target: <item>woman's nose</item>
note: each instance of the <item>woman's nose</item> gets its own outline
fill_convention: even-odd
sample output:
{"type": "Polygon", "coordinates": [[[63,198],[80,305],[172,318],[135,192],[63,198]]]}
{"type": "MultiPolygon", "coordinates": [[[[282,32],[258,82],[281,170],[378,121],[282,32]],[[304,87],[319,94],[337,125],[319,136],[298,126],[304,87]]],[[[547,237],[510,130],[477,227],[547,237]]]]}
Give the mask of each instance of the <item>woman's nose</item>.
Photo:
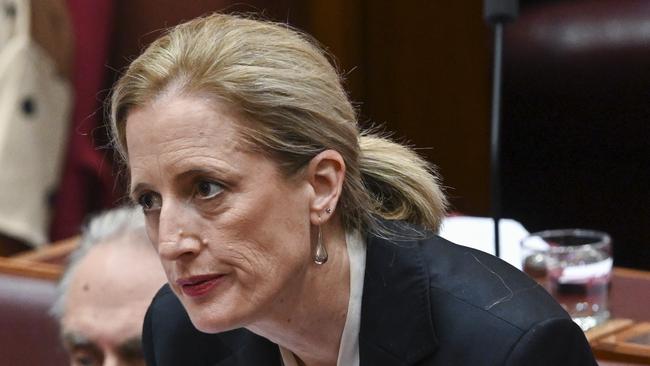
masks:
{"type": "Polygon", "coordinates": [[[198,234],[192,230],[196,223],[191,220],[191,214],[186,207],[181,207],[184,205],[174,205],[170,204],[161,208],[159,219],[159,226],[158,243],[157,247],[160,257],[169,260],[175,260],[184,256],[192,256],[198,254],[201,248],[201,241],[198,234]]]}
{"type": "Polygon", "coordinates": [[[200,251],[201,245],[200,239],[192,234],[186,234],[180,231],[177,235],[170,235],[170,239],[168,239],[163,242],[159,243],[158,250],[160,257],[169,260],[176,260],[182,257],[193,256],[197,255],[200,251]]]}

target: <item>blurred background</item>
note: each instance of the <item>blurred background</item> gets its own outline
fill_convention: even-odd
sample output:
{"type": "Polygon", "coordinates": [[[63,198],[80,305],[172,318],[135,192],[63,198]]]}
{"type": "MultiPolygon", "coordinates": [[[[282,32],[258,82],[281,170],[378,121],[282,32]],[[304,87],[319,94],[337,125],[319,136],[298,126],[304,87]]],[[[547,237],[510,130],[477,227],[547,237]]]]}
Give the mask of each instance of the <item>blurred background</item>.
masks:
{"type": "MultiPolygon", "coordinates": [[[[107,132],[105,101],[121,70],[168,27],[212,11],[256,13],[267,19],[288,23],[313,35],[329,52],[342,74],[363,126],[380,125],[438,166],[454,215],[490,216],[490,114],[493,32],[483,19],[483,1],[407,0],[236,0],[0,0],[0,276],[0,365],[65,365],[68,360],[60,344],[58,324],[47,313],[56,294],[56,285],[82,225],[89,215],[125,202],[126,177],[122,167],[115,161],[107,132]]],[[[516,219],[530,232],[558,228],[585,228],[605,231],[612,235],[615,272],[610,290],[610,307],[616,316],[648,321],[649,273],[621,267],[650,270],[650,0],[521,0],[519,18],[505,26],[504,44],[500,190],[502,217],[516,219]]]]}
{"type": "MultiPolygon", "coordinates": [[[[265,0],[247,1],[201,0],[31,0],[31,37],[55,66],[52,73],[69,85],[70,100],[58,159],[52,163],[56,178],[33,196],[45,213],[37,225],[42,235],[28,235],[0,222],[0,252],[6,255],[74,236],[88,214],[123,202],[125,180],[109,146],[104,106],[108,91],[122,69],[168,26],[214,11],[262,13],[265,18],[288,23],[313,35],[331,54],[346,80],[346,87],[358,108],[361,125],[378,124],[393,132],[396,139],[408,142],[438,167],[455,213],[487,217],[490,213],[489,166],[492,30],[482,19],[482,1],[265,0]]],[[[502,216],[517,219],[530,231],[566,227],[581,227],[607,231],[613,236],[615,264],[622,266],[650,269],[650,141],[649,113],[650,59],[650,2],[639,0],[521,0],[519,19],[505,27],[502,158],[502,216]]],[[[44,114],[39,101],[18,97],[16,113],[23,115],[44,114]]],[[[3,24],[11,38],[10,19],[17,19],[18,0],[2,0],[3,24]]],[[[17,204],[0,201],[0,215],[14,216],[17,204]]],[[[8,194],[14,198],[28,196],[22,192],[8,194]]]]}

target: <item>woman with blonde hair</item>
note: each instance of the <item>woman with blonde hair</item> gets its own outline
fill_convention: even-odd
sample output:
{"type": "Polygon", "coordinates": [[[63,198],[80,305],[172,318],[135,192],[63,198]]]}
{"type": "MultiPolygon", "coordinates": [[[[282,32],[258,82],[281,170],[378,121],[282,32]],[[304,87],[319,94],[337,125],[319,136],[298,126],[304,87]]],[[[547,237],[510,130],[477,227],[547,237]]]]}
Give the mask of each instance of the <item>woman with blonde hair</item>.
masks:
{"type": "Polygon", "coordinates": [[[147,314],[143,334],[148,365],[514,365],[555,364],[594,365],[593,357],[582,332],[544,290],[514,268],[489,255],[450,243],[434,235],[445,212],[446,201],[432,167],[408,148],[377,135],[359,131],[354,110],[335,71],[320,48],[309,37],[284,25],[230,15],[214,14],[179,25],[150,45],[129,67],[113,89],[111,116],[115,145],[127,164],[131,180],[131,197],[144,208],[148,233],[158,252],[169,282],[155,297],[147,314]]]}

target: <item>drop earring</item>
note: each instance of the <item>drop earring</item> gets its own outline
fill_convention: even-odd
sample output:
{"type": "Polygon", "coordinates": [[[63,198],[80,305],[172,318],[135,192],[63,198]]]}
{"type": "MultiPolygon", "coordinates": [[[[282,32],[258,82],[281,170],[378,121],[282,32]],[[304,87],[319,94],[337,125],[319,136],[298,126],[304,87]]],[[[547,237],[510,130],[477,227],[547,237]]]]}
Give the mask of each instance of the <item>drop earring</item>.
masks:
{"type": "Polygon", "coordinates": [[[321,265],[327,262],[328,258],[328,254],[326,249],[323,243],[322,234],[322,230],[320,220],[320,216],[319,219],[318,232],[316,248],[314,256],[314,262],[319,265],[321,265]]]}

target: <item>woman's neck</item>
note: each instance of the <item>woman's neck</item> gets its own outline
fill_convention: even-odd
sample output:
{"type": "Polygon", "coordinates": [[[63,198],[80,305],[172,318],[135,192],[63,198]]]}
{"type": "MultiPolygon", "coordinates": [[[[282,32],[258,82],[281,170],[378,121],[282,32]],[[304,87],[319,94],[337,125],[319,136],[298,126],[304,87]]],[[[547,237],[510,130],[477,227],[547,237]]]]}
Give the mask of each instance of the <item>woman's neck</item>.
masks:
{"type": "Polygon", "coordinates": [[[324,231],[323,235],[329,256],[328,261],[322,265],[311,263],[288,294],[280,294],[263,318],[246,327],[251,331],[270,340],[293,353],[302,365],[311,366],[329,366],[336,365],[338,356],[341,337],[346,321],[350,292],[350,267],[345,237],[343,229],[324,231]]]}

